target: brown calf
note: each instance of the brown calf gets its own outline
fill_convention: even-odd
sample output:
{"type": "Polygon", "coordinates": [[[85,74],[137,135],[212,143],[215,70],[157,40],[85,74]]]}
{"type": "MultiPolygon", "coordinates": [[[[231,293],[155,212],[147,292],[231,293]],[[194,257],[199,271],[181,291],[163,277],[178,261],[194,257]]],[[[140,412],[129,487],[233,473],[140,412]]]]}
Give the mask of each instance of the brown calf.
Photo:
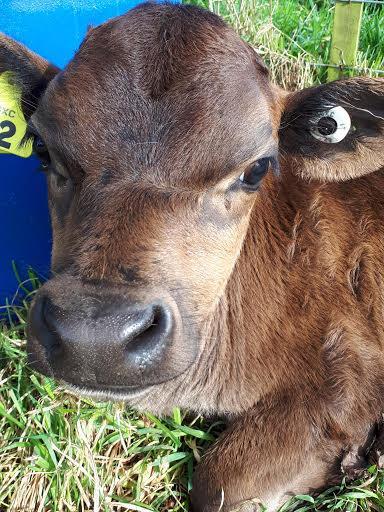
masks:
{"type": "Polygon", "coordinates": [[[384,143],[384,81],[355,78],[287,95],[270,84],[267,70],[255,52],[215,15],[190,6],[145,4],[90,31],[74,59],[62,72],[3,35],[0,41],[0,71],[11,70],[22,91],[31,134],[47,175],[54,238],[52,262],[53,277],[39,291],[30,312],[28,346],[32,366],[81,392],[125,400],[135,407],[164,413],[177,406],[207,414],[223,414],[230,426],[198,466],[192,496],[193,511],[256,510],[260,501],[273,510],[292,493],[312,491],[340,477],[340,460],[346,451],[365,442],[370,429],[384,408],[384,143]],[[334,140],[341,124],[328,111],[341,105],[346,129],[338,143],[334,140]]]}

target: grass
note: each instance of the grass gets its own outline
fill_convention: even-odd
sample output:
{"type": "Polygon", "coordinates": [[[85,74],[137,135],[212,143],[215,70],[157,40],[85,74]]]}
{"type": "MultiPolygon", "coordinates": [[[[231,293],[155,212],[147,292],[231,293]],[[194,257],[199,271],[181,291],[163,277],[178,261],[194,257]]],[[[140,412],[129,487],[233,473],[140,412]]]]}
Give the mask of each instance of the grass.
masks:
{"type": "MultiPolygon", "coordinates": [[[[97,403],[87,399],[81,399],[55,386],[53,382],[30,371],[26,365],[25,336],[24,332],[28,300],[19,308],[3,309],[9,313],[0,326],[0,512],[121,512],[127,510],[163,512],[188,510],[188,496],[193,468],[204,450],[222,429],[222,424],[206,422],[202,417],[191,417],[175,409],[172,417],[161,419],[127,410],[123,404],[97,403]]],[[[313,64],[326,64],[328,57],[333,8],[330,2],[323,0],[194,0],[197,4],[207,7],[225,17],[246,40],[258,48],[270,67],[273,80],[288,88],[303,87],[325,80],[325,67],[313,64]]],[[[337,511],[384,510],[384,474],[372,465],[361,481],[332,488],[314,498],[307,496],[298,497],[283,507],[284,511],[337,511]]],[[[374,5],[365,7],[358,59],[358,66],[383,69],[384,53],[384,8],[374,5]]],[[[32,296],[37,283],[35,276],[29,275],[30,281],[20,286],[28,296],[32,296]]]]}
{"type": "MultiPolygon", "coordinates": [[[[326,81],[327,68],[330,46],[334,6],[334,2],[330,0],[192,0],[194,4],[210,9],[225,18],[244,39],[257,49],[270,68],[273,80],[288,89],[295,89],[326,81]]],[[[356,64],[361,70],[354,73],[372,76],[384,76],[371,70],[384,71],[384,5],[367,4],[364,9],[359,49],[356,64]]]]}

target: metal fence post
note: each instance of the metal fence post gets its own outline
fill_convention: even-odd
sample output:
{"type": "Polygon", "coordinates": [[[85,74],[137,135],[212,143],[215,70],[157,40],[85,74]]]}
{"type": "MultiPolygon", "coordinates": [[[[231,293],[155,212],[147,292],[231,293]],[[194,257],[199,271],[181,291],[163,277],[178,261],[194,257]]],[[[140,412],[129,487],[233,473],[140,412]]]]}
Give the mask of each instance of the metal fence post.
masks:
{"type": "Polygon", "coordinates": [[[330,64],[335,67],[328,67],[328,82],[337,79],[343,76],[343,66],[349,67],[353,67],[355,63],[359,40],[362,16],[364,2],[352,1],[352,2],[336,0],[334,18],[333,30],[330,54],[330,64]]]}

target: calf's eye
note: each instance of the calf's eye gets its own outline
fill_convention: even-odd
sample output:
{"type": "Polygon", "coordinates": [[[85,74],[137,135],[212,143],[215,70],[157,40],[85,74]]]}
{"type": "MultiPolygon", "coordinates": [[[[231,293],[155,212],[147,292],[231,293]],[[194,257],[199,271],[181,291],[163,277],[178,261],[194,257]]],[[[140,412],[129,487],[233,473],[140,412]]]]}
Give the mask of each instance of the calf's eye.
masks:
{"type": "Polygon", "coordinates": [[[239,178],[240,182],[248,189],[256,190],[259,186],[262,179],[268,171],[271,165],[271,158],[267,157],[259,160],[253,163],[243,172],[239,178]]]}
{"type": "Polygon", "coordinates": [[[36,155],[39,159],[41,163],[41,167],[45,170],[46,168],[47,170],[50,165],[51,161],[49,153],[47,148],[44,142],[39,136],[35,136],[33,144],[33,150],[36,155]]]}
{"type": "Polygon", "coordinates": [[[34,152],[39,159],[41,164],[41,168],[46,171],[49,177],[50,183],[57,189],[62,189],[67,183],[69,178],[57,171],[57,169],[52,164],[50,155],[47,147],[45,143],[41,137],[36,134],[33,143],[33,148],[34,152]]]}

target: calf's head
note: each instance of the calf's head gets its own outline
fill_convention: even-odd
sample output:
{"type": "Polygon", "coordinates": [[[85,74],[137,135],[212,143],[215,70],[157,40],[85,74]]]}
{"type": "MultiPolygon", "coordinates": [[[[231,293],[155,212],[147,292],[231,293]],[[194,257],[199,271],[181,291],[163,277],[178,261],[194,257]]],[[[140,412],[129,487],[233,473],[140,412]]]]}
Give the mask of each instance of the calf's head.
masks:
{"type": "Polygon", "coordinates": [[[47,176],[53,232],[52,278],[41,288],[34,302],[29,319],[29,350],[31,363],[38,369],[81,388],[120,393],[168,380],[185,371],[198,358],[205,324],[220,297],[240,251],[256,189],[269,168],[277,166],[277,132],[279,119],[273,109],[274,102],[265,67],[253,51],[216,16],[190,7],[144,5],[89,32],[75,57],[63,71],[56,70],[26,49],[4,38],[0,55],[4,69],[11,59],[32,70],[30,81],[36,80],[40,89],[23,81],[25,74],[12,65],[16,81],[22,81],[25,104],[37,103],[29,120],[30,135],[35,137],[35,148],[47,176]]]}
{"type": "MultiPolygon", "coordinates": [[[[255,52],[215,15],[190,6],[145,4],[90,31],[74,58],[62,72],[18,44],[3,36],[0,40],[0,71],[12,71],[14,80],[22,89],[24,109],[29,120],[29,133],[47,176],[53,231],[52,277],[38,292],[29,315],[28,350],[32,366],[82,390],[126,399],[153,385],[175,380],[196,365],[210,340],[208,327],[237,261],[249,228],[251,215],[260,200],[258,188],[266,173],[271,181],[278,166],[278,134],[282,105],[288,99],[269,84],[267,71],[255,52]]],[[[288,104],[287,139],[298,157],[296,126],[298,103],[296,95],[288,104]]]]}

